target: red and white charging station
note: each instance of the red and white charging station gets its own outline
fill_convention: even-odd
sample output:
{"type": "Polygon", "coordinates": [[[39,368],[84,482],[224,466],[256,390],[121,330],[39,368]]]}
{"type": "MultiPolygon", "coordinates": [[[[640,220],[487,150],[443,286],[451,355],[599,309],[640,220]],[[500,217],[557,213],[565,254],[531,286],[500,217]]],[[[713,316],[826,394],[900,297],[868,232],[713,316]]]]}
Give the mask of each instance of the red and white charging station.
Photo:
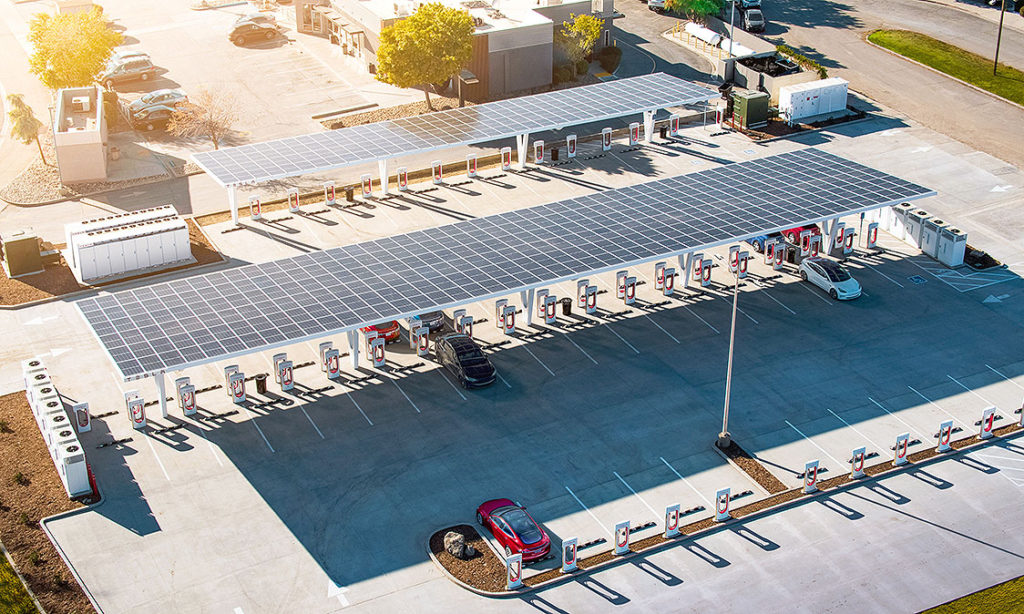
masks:
{"type": "Polygon", "coordinates": [[[369,174],[364,174],[360,176],[361,194],[362,197],[367,198],[372,196],[372,176],[369,174]]]}
{"type": "Polygon", "coordinates": [[[545,314],[546,297],[550,294],[548,289],[537,289],[535,293],[536,315],[537,318],[543,318],[545,314]]]}
{"type": "Polygon", "coordinates": [[[495,316],[494,323],[496,328],[500,330],[504,327],[503,316],[505,307],[509,304],[507,299],[499,299],[495,301],[495,316]]]}
{"type": "Polygon", "coordinates": [[[949,420],[941,423],[939,428],[938,439],[938,444],[936,451],[941,453],[946,452],[951,450],[951,437],[953,426],[953,421],[949,420]]]}
{"type": "Polygon", "coordinates": [[[397,172],[397,177],[398,187],[399,191],[406,191],[409,189],[408,172],[407,167],[399,167],[396,172],[397,172]]]}
{"type": "Polygon", "coordinates": [[[370,350],[370,355],[372,359],[372,363],[375,368],[381,368],[385,366],[385,341],[383,337],[378,337],[372,340],[370,350]]]}
{"type": "Polygon", "coordinates": [[[437,185],[443,183],[443,171],[442,162],[439,160],[431,161],[432,177],[433,184],[437,185]]]}
{"type": "Polygon", "coordinates": [[[830,246],[829,251],[839,251],[843,246],[844,235],[846,226],[845,223],[840,221],[841,222],[835,222],[834,239],[833,238],[834,243],[830,246]]]}
{"type": "Polygon", "coordinates": [[[75,422],[77,432],[82,433],[91,431],[91,417],[89,411],[89,406],[87,402],[80,403],[76,403],[71,406],[71,412],[75,422]]]}
{"type": "Polygon", "coordinates": [[[278,364],[277,371],[277,379],[283,392],[291,391],[294,387],[294,382],[293,365],[292,361],[284,360],[278,364]]]}
{"type": "Polygon", "coordinates": [[[636,286],[637,280],[635,276],[630,276],[625,279],[624,286],[624,294],[623,299],[625,305],[631,305],[635,304],[636,292],[636,286]]]}
{"type": "Polygon", "coordinates": [[[681,506],[678,504],[666,506],[664,530],[663,536],[667,539],[680,535],[679,527],[680,511],[681,506]]]}
{"type": "Polygon", "coordinates": [[[299,213],[300,209],[299,200],[299,193],[297,189],[292,188],[287,191],[287,194],[289,206],[289,212],[294,214],[295,213],[299,213]]]}
{"type": "Polygon", "coordinates": [[[724,488],[716,491],[715,504],[715,522],[723,522],[729,520],[731,517],[729,509],[730,508],[731,490],[730,488],[724,488]]]}
{"type": "Polygon", "coordinates": [[[765,265],[771,265],[773,262],[775,256],[775,252],[777,244],[777,240],[768,240],[766,239],[764,243],[763,253],[765,265]]]}
{"type": "Polygon", "coordinates": [[[701,266],[701,273],[700,277],[701,283],[701,287],[709,287],[711,284],[711,279],[713,263],[711,259],[703,259],[701,266]]]}
{"type": "Polygon", "coordinates": [[[238,372],[231,375],[229,379],[231,395],[232,401],[236,404],[243,404],[246,400],[246,395],[245,376],[243,372],[238,372]]]}
{"type": "Polygon", "coordinates": [[[678,135],[679,131],[680,118],[678,114],[671,114],[669,120],[669,135],[674,137],[678,135]]]}
{"type": "Polygon", "coordinates": [[[523,573],[523,568],[522,553],[510,554],[505,558],[506,566],[506,590],[511,591],[522,587],[523,573]]]}
{"type": "Polygon", "coordinates": [[[908,463],[907,455],[909,443],[909,433],[904,433],[897,436],[896,443],[894,450],[894,459],[892,464],[895,466],[899,466],[908,463]]]}
{"type": "Polygon", "coordinates": [[[991,406],[984,409],[983,412],[979,432],[978,439],[984,440],[992,437],[993,435],[996,407],[991,406]]]}
{"type": "Polygon", "coordinates": [[[803,481],[803,492],[806,494],[812,493],[818,490],[817,486],[819,465],[819,460],[814,460],[806,463],[803,481]]]}
{"type": "Polygon", "coordinates": [[[586,305],[586,289],[589,284],[589,279],[581,279],[577,281],[577,306],[580,308],[584,308],[586,305]]]}
{"type": "Polygon", "coordinates": [[[877,247],[878,235],[878,230],[879,226],[878,222],[870,222],[867,228],[866,241],[866,248],[873,249],[877,247]]]}
{"type": "Polygon", "coordinates": [[[326,358],[326,353],[331,350],[333,346],[332,342],[327,341],[319,344],[318,348],[319,358],[320,367],[321,371],[326,373],[327,369],[326,358]]]}
{"type": "Polygon", "coordinates": [[[809,249],[811,257],[816,257],[819,255],[821,243],[822,235],[815,235],[810,238],[810,244],[809,249]]]}
{"type": "Polygon", "coordinates": [[[369,330],[364,333],[365,340],[365,344],[367,355],[372,355],[372,342],[377,339],[380,335],[378,331],[374,330],[369,330]]]}
{"type": "Polygon", "coordinates": [[[864,467],[866,456],[866,447],[860,447],[852,450],[850,479],[859,479],[865,477],[864,467]]]}
{"type": "Polygon", "coordinates": [[[810,254],[810,246],[811,230],[805,230],[801,232],[799,238],[800,256],[804,258],[808,257],[810,254]]]}
{"type": "Polygon", "coordinates": [[[738,257],[740,250],[740,246],[732,246],[729,248],[728,265],[728,269],[730,273],[735,273],[737,269],[738,257]]]}
{"type": "Polygon", "coordinates": [[[566,136],[566,140],[567,158],[572,159],[576,157],[577,153],[577,135],[571,134],[566,136]]]}
{"type": "Polygon", "coordinates": [[[640,123],[634,122],[629,124],[629,146],[634,146],[638,144],[640,140],[640,123]]]}
{"type": "Polygon", "coordinates": [[[614,546],[613,555],[620,556],[629,553],[630,523],[628,520],[615,524],[614,535],[614,546]]]}
{"type": "Polygon", "coordinates": [[[280,363],[287,360],[287,353],[279,353],[272,356],[272,361],[274,368],[274,378],[276,383],[281,383],[279,375],[280,375],[280,371],[279,367],[280,363]]]}
{"type": "Polygon", "coordinates": [[[695,282],[700,281],[704,258],[703,253],[695,253],[691,255],[692,278],[695,282]]]}
{"type": "Polygon", "coordinates": [[[660,290],[664,289],[666,262],[656,262],[654,266],[654,281],[655,289],[660,290]]]}
{"type": "Polygon", "coordinates": [[[562,556],[562,560],[561,573],[570,573],[577,570],[577,558],[578,538],[565,539],[561,542],[562,556]]]}
{"type": "Polygon", "coordinates": [[[340,376],[340,353],[338,349],[332,348],[325,353],[326,375],[329,380],[338,379],[340,376]]]}
{"type": "Polygon", "coordinates": [[[615,276],[616,280],[615,282],[616,298],[623,299],[625,295],[625,281],[629,274],[628,270],[621,270],[616,272],[615,276]]]}
{"type": "Polygon", "coordinates": [[[544,140],[538,140],[534,142],[534,162],[539,165],[544,163],[544,140]]]}
{"type": "Polygon", "coordinates": [[[750,254],[746,251],[737,252],[736,267],[737,265],[737,274],[740,279],[746,278],[748,271],[748,263],[750,259],[750,254]]]}
{"type": "Polygon", "coordinates": [[[184,415],[189,416],[195,415],[197,411],[196,390],[194,385],[189,384],[182,387],[179,391],[179,402],[184,415]]]}
{"type": "Polygon", "coordinates": [[[232,393],[230,383],[230,376],[240,371],[238,365],[230,365],[223,368],[224,375],[223,386],[226,395],[230,398],[232,397],[232,393]]]}
{"type": "Polygon", "coordinates": [[[413,331],[416,339],[416,349],[418,357],[425,357],[429,356],[429,349],[430,345],[429,336],[429,328],[425,326],[420,326],[413,331]]]}
{"type": "Polygon", "coordinates": [[[842,247],[842,252],[845,257],[853,253],[854,249],[855,236],[856,234],[853,228],[849,227],[844,229],[842,247]]]}
{"type": "Polygon", "coordinates": [[[143,398],[137,397],[129,400],[127,403],[128,414],[130,418],[132,425],[135,430],[141,430],[145,428],[147,424],[147,420],[143,398]]]}
{"type": "Polygon", "coordinates": [[[663,269],[663,296],[671,296],[674,292],[674,285],[676,273],[675,268],[671,267],[663,269]]]}
{"type": "Polygon", "coordinates": [[[554,324],[556,321],[556,308],[557,300],[555,296],[547,295],[544,299],[544,320],[545,324],[554,324]]]}
{"type": "Polygon", "coordinates": [[[593,285],[590,285],[585,288],[585,309],[587,314],[592,314],[596,313],[597,295],[597,286],[593,285]]]}
{"type": "Polygon", "coordinates": [[[478,165],[478,156],[475,154],[468,154],[466,160],[466,170],[467,178],[473,179],[477,177],[478,165]]]}
{"type": "Polygon", "coordinates": [[[255,196],[251,196],[249,199],[249,206],[250,218],[253,220],[262,220],[262,208],[261,203],[259,197],[255,196]]]}
{"type": "Polygon", "coordinates": [[[175,379],[175,391],[179,409],[183,408],[181,393],[182,388],[190,384],[190,378],[186,376],[175,379]]]}
{"type": "Polygon", "coordinates": [[[457,309],[453,311],[452,319],[453,325],[458,333],[462,333],[461,322],[462,318],[467,314],[466,309],[457,309]]]}
{"type": "Polygon", "coordinates": [[[516,306],[512,305],[508,305],[503,308],[502,319],[503,331],[505,335],[513,335],[515,332],[516,306]]]}
{"type": "Polygon", "coordinates": [[[501,169],[503,172],[507,172],[511,170],[512,157],[511,156],[511,147],[504,147],[500,149],[501,159],[501,169]]]}
{"type": "Polygon", "coordinates": [[[780,242],[775,244],[773,264],[773,270],[782,270],[785,265],[785,261],[786,251],[788,248],[784,242],[780,242]]]}
{"type": "Polygon", "coordinates": [[[328,181],[323,183],[324,204],[328,206],[336,204],[336,186],[334,181],[328,181]]]}
{"type": "Polygon", "coordinates": [[[461,332],[471,338],[473,337],[473,316],[469,315],[464,315],[459,321],[459,325],[458,325],[460,332],[461,332]]]}
{"type": "Polygon", "coordinates": [[[612,143],[612,128],[602,128],[602,151],[610,151],[612,143]]]}

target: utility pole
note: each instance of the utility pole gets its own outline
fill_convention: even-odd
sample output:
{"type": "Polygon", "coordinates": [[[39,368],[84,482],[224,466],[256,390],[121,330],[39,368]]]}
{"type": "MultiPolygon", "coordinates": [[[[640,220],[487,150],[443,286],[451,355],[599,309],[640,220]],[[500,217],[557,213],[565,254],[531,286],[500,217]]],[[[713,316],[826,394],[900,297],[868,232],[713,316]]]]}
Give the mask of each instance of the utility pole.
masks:
{"type": "Polygon", "coordinates": [[[995,53],[995,57],[993,67],[993,75],[996,75],[998,64],[998,58],[1001,41],[1001,35],[1003,27],[1003,20],[1004,20],[1006,0],[1002,0],[998,32],[997,33],[997,41],[995,53]]]}

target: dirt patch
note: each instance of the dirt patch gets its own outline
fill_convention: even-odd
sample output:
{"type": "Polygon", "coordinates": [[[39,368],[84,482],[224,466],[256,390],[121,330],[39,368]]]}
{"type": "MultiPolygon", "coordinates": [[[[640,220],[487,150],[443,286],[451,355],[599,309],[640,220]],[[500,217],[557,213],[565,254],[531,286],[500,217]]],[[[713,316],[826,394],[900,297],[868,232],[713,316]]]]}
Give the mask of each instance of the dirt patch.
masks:
{"type": "Polygon", "coordinates": [[[506,567],[504,562],[498,559],[473,526],[461,524],[439,530],[432,535],[429,541],[430,550],[438,561],[452,576],[469,585],[488,592],[500,592],[506,590],[506,567]],[[466,544],[476,549],[476,555],[466,560],[461,560],[451,555],[444,547],[444,535],[451,530],[464,535],[466,544]]]}
{"type": "Polygon", "coordinates": [[[761,464],[747,453],[733,440],[727,449],[722,450],[726,455],[750,477],[763,488],[770,493],[774,494],[786,491],[787,487],[761,464]]]}
{"type": "Polygon", "coordinates": [[[199,227],[192,219],[186,219],[189,232],[192,254],[197,262],[151,273],[124,278],[104,284],[90,285],[82,285],[75,278],[70,269],[62,258],[59,264],[47,266],[42,273],[10,279],[0,268],[0,305],[12,306],[68,294],[79,290],[157,275],[188,268],[222,261],[223,258],[199,227]]]}
{"type": "Polygon", "coordinates": [[[47,612],[52,614],[94,612],[91,604],[40,527],[39,520],[50,515],[83,507],[80,503],[69,500],[23,392],[0,396],[0,418],[7,426],[0,434],[0,537],[20,572],[47,612]]]}
{"type": "MultiPolygon", "coordinates": [[[[329,118],[321,121],[321,125],[330,130],[367,124],[413,116],[452,109],[459,106],[458,99],[439,96],[431,94],[432,110],[428,108],[425,101],[421,101],[363,112],[336,118],[329,118]]],[[[465,101],[465,107],[473,106],[473,102],[465,101]]]]}
{"type": "Polygon", "coordinates": [[[791,135],[857,120],[866,117],[866,112],[850,108],[851,114],[843,117],[835,118],[814,122],[809,124],[797,123],[791,126],[786,122],[777,118],[769,119],[767,125],[758,129],[741,129],[737,126],[733,127],[754,140],[764,140],[791,135]]]}

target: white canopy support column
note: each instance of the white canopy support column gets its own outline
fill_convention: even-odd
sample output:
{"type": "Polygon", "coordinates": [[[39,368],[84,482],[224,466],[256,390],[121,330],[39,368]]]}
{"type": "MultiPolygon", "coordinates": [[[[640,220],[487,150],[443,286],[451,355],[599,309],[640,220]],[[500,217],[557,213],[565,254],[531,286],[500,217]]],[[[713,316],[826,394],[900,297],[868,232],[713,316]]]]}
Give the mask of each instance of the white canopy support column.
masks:
{"type": "Polygon", "coordinates": [[[359,360],[359,330],[355,330],[347,332],[347,336],[350,348],[350,353],[353,369],[358,368],[359,360]]]}
{"type": "Polygon", "coordinates": [[[520,291],[520,297],[526,316],[526,322],[527,326],[531,326],[534,313],[535,289],[528,289],[530,290],[520,291]]]}
{"type": "Polygon", "coordinates": [[[380,159],[378,162],[378,166],[380,181],[380,187],[382,195],[386,195],[388,193],[389,185],[389,181],[387,163],[387,159],[380,159]]]}
{"type": "Polygon", "coordinates": [[[238,226],[238,212],[236,186],[234,185],[227,186],[229,203],[232,219],[232,223],[234,226],[238,226]]]}
{"type": "Polygon", "coordinates": [[[655,110],[643,111],[644,125],[644,141],[647,143],[652,143],[653,139],[654,123],[654,118],[655,110]]]}
{"type": "Polygon", "coordinates": [[[516,136],[517,152],[518,157],[517,160],[517,166],[519,170],[524,170],[526,165],[527,150],[529,135],[528,133],[516,136]]]}
{"type": "Polygon", "coordinates": [[[162,371],[153,376],[156,385],[161,413],[161,418],[167,418],[168,416],[166,389],[166,378],[165,373],[162,371]]]}
{"type": "Polygon", "coordinates": [[[683,279],[682,288],[688,288],[691,274],[692,258],[693,254],[691,253],[681,254],[678,257],[678,263],[683,272],[683,279]]]}

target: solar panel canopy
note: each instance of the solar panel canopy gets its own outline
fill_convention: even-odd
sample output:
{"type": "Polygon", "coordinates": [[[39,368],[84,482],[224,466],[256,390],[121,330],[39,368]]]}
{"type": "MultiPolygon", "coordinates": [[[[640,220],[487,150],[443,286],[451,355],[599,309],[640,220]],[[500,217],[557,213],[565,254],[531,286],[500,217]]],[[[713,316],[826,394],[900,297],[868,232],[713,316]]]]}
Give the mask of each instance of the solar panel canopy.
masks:
{"type": "Polygon", "coordinates": [[[194,154],[192,159],[222,186],[253,183],[319,172],[404,155],[414,154],[459,145],[477,143],[619,117],[632,113],[706,101],[719,96],[717,91],[661,73],[646,75],[421,115],[194,154]]]}
{"type": "Polygon", "coordinates": [[[270,262],[237,268],[77,301],[78,308],[125,379],[132,379],[334,334],[381,322],[688,252],[935,194],[926,188],[819,150],[810,148],[528,208],[270,262]]]}

